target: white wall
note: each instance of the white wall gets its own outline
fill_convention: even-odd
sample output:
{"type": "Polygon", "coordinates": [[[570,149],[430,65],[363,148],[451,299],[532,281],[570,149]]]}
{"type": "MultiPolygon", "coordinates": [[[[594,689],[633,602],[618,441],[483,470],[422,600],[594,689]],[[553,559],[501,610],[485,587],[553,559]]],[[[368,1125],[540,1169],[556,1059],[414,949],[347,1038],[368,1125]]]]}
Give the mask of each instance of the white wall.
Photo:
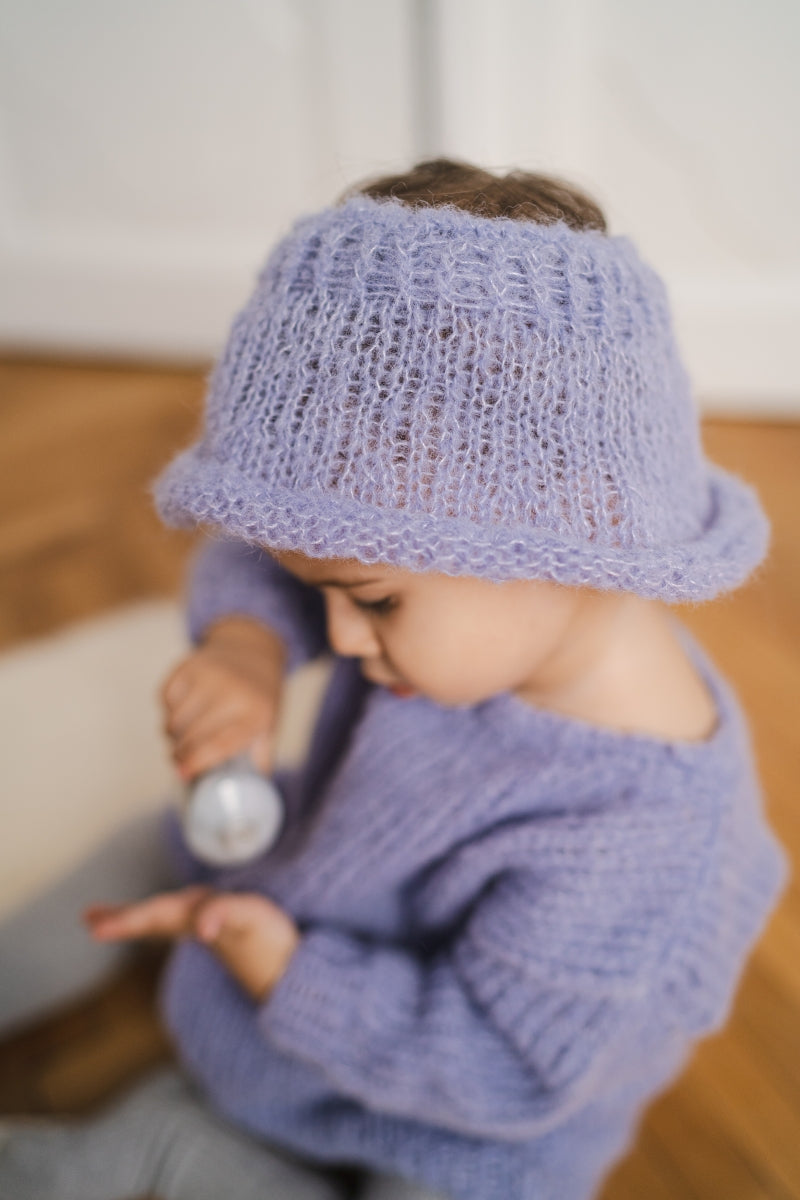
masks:
{"type": "Polygon", "coordinates": [[[800,370],[796,346],[800,332],[800,164],[797,129],[800,125],[800,3],[788,0],[670,0],[669,5],[637,0],[441,0],[437,7],[436,38],[441,49],[441,138],[450,151],[495,167],[524,165],[561,174],[586,186],[603,204],[614,232],[629,233],[668,282],[680,340],[698,392],[706,407],[800,414],[800,370]]]}
{"type": "Polygon", "coordinates": [[[0,9],[0,336],[5,343],[189,358],[214,354],[269,244],[301,210],[326,203],[362,174],[405,165],[413,155],[409,12],[403,0],[84,0],[5,0],[0,9]]]}
{"type": "Polygon", "coordinates": [[[612,230],[631,234],[669,283],[684,353],[704,406],[796,415],[800,410],[800,378],[794,344],[800,332],[800,172],[797,151],[800,4],[785,0],[674,0],[667,6],[643,0],[114,0],[5,0],[0,5],[0,340],[10,345],[191,358],[215,353],[268,245],[296,213],[330,201],[351,181],[441,150],[499,168],[520,165],[559,173],[596,193],[611,217],[612,230]]]}

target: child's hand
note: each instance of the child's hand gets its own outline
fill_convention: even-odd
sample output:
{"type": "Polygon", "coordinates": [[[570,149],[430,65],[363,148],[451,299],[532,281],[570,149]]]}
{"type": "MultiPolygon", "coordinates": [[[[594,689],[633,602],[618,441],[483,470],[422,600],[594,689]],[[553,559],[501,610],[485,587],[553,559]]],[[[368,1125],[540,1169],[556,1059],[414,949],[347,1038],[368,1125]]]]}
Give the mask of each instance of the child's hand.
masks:
{"type": "Polygon", "coordinates": [[[253,999],[260,1002],[267,997],[286,969],[301,936],[293,920],[282,908],[257,893],[218,893],[203,887],[189,887],[175,892],[159,894],[137,903],[116,906],[97,905],[85,910],[84,919],[93,937],[102,941],[165,937],[169,938],[194,937],[208,945],[253,999]]]}
{"type": "Polygon", "coordinates": [[[209,630],[203,643],[175,667],[162,685],[161,696],[165,711],[164,728],[172,743],[172,756],[182,777],[187,781],[238,754],[248,750],[256,767],[268,774],[272,766],[274,733],[279,711],[284,679],[285,649],[278,636],[248,617],[230,617],[216,622],[209,630]]]}

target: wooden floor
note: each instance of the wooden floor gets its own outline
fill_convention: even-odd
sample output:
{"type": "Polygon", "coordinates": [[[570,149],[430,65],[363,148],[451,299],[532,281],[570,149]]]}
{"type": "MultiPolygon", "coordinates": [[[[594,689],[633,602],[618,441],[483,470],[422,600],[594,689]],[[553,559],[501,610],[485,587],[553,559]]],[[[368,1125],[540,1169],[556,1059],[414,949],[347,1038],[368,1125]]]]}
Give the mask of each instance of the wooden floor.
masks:
{"type": "MultiPolygon", "coordinates": [[[[148,505],[147,481],[196,426],[203,387],[203,372],[18,361],[0,362],[0,649],[140,597],[176,593],[190,538],[162,530],[148,505]]],[[[680,1081],[647,1111],[635,1149],[609,1179],[601,1200],[798,1200],[800,1196],[800,894],[793,883],[752,958],[726,1031],[704,1043],[680,1081]]],[[[775,527],[771,560],[754,581],[731,598],[682,613],[735,685],[750,715],[771,820],[795,862],[800,861],[800,807],[797,802],[800,751],[800,425],[709,422],[703,434],[710,457],[747,477],[759,490],[775,527]]],[[[0,1111],[81,1112],[92,1107],[169,1051],[151,1011],[155,963],[149,962],[71,1010],[0,1045],[0,1111]]]]}

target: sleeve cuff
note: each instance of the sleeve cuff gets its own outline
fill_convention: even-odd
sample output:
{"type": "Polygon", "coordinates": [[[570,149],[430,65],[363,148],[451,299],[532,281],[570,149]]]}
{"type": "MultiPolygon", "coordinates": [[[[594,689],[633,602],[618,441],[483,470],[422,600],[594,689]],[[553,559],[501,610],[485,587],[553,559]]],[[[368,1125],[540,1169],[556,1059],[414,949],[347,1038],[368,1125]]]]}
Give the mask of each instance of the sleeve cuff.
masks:
{"type": "Polygon", "coordinates": [[[199,642],[206,628],[216,620],[234,614],[254,619],[276,633],[284,643],[287,653],[287,670],[291,671],[320,654],[326,647],[324,608],[321,598],[314,589],[297,581],[265,552],[246,544],[223,540],[208,543],[194,559],[191,571],[187,611],[189,636],[195,644],[199,642]]]}
{"type": "Polygon", "coordinates": [[[258,1020],[263,1033],[277,1047],[296,1057],[318,1063],[342,1059],[346,1054],[347,1032],[352,1030],[354,1022],[362,1022],[365,1018],[366,969],[359,962],[359,956],[348,939],[329,930],[315,929],[304,933],[284,973],[261,1008],[258,1020]]]}

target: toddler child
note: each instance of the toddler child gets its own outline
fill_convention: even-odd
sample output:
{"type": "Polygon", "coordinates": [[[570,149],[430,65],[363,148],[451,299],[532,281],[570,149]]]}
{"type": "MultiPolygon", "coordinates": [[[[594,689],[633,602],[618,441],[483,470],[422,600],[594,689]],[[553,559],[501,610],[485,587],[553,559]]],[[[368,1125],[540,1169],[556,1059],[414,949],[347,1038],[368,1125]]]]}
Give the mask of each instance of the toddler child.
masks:
{"type": "Polygon", "coordinates": [[[162,935],[177,940],[162,985],[162,1009],[180,1060],[92,1122],[10,1126],[0,1164],[1,1196],[99,1200],[150,1191],[166,1200],[205,1197],[449,1197],[455,1200],[587,1200],[629,1144],[644,1104],[679,1072],[696,1040],[724,1022],[744,961],[781,889],[784,861],[763,817],[745,723],[730,687],[665,605],[708,599],[741,583],[763,557],[768,530],[754,493],[705,459],[662,283],[625,238],[609,235],[597,205],[571,187],[522,171],[501,177],[440,159],[370,185],[298,223],[273,251],[212,375],[203,437],[174,461],[156,486],[164,519],[216,531],[196,562],[189,599],[193,651],[166,680],[164,702],[177,765],[188,779],[245,748],[267,773],[284,672],[329,649],[337,658],[303,769],[277,773],[288,816],[278,843],[250,865],[211,871],[191,858],[172,819],[167,838],[184,887],[86,914],[98,943],[162,935]]]}

